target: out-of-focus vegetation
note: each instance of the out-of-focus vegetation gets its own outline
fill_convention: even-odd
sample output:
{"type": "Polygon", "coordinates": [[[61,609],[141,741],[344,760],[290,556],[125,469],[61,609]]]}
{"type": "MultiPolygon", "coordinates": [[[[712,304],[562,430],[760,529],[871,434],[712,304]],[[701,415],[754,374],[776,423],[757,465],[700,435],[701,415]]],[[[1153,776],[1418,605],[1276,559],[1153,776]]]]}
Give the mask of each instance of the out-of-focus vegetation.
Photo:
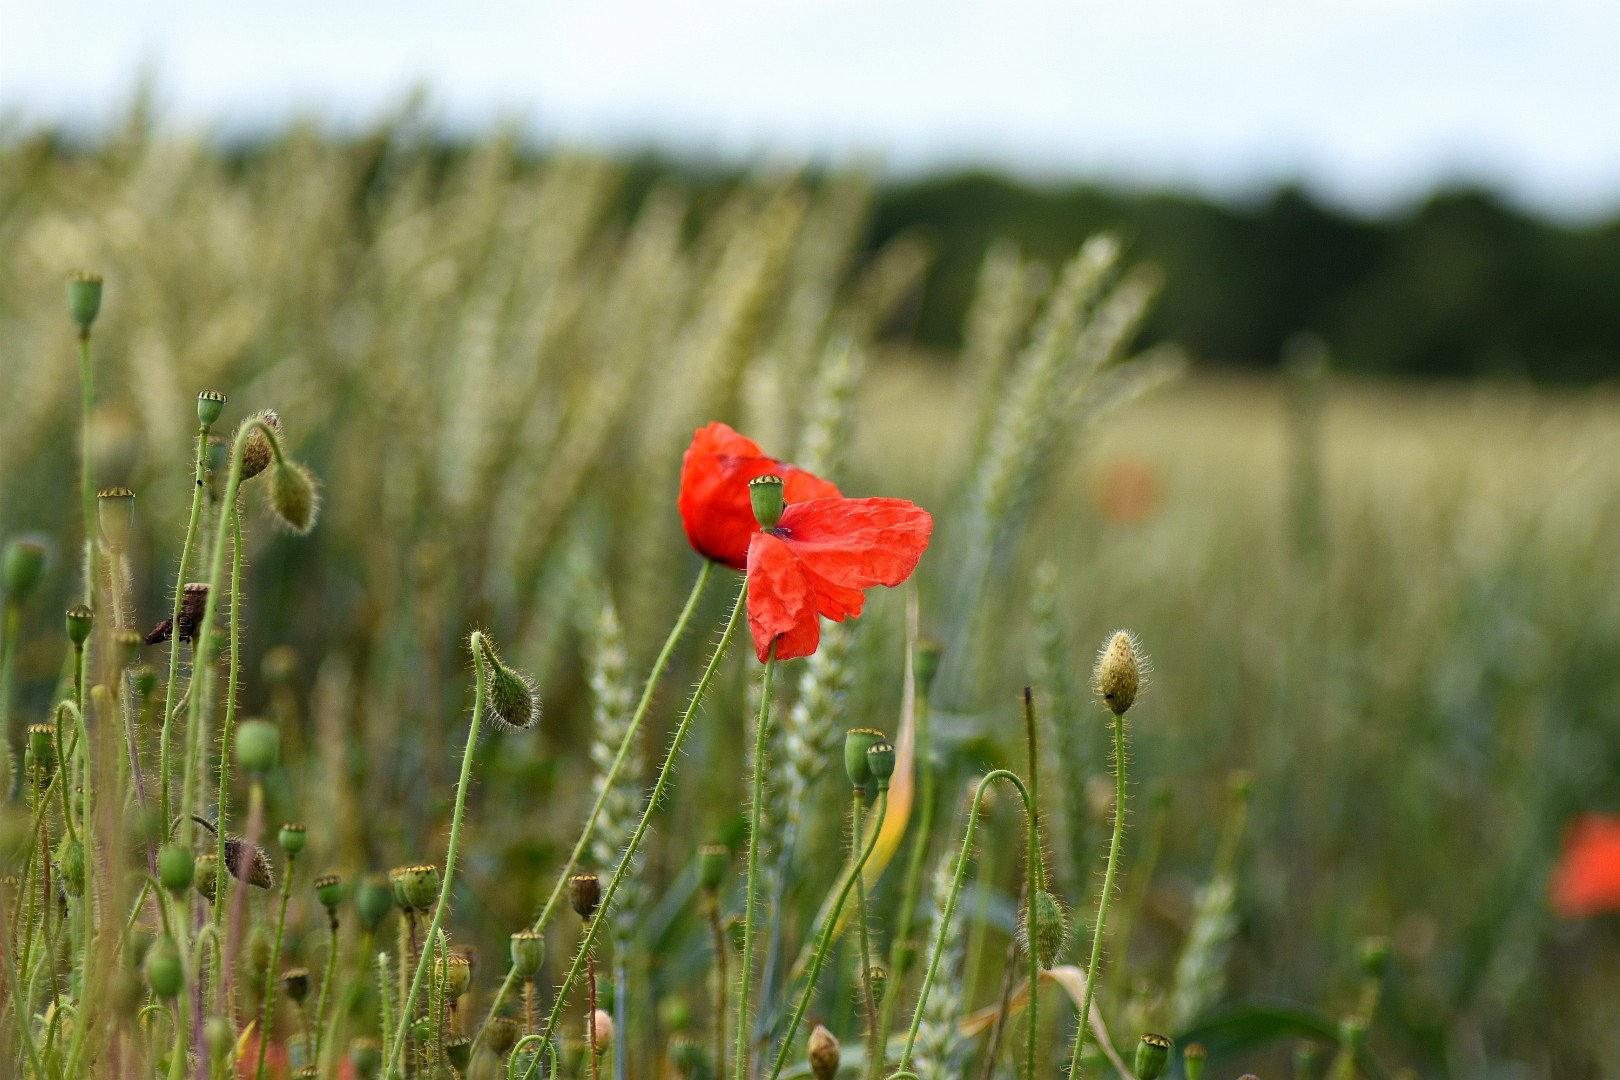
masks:
{"type": "MultiPolygon", "coordinates": [[[[313,537],[290,540],[249,516],[241,702],[282,724],[285,765],[270,778],[268,820],[308,823],[310,873],[439,861],[468,701],[466,630],[484,626],[540,684],[547,715],[539,732],[489,735],[480,749],[452,931],[484,957],[465,1016],[487,1008],[512,933],[534,916],[580,826],[604,727],[638,683],[697,570],[673,508],[680,453],[697,424],[719,417],[856,494],[904,495],[934,510],[939,528],[915,585],[922,630],[946,648],[934,696],[932,769],[941,805],[933,835],[910,840],[872,896],[883,953],[910,842],[936,867],[959,844],[963,785],[989,767],[1023,762],[1018,689],[1035,685],[1048,761],[1041,787],[1054,884],[1079,923],[1062,962],[1084,964],[1111,791],[1105,725],[1086,685],[1095,646],[1128,624],[1155,659],[1156,678],[1132,715],[1137,797],[1099,1004],[1122,1046],[1146,1029],[1198,1034],[1212,1049],[1211,1075],[1283,1075],[1310,1024],[1252,1006],[1298,1002],[1328,1027],[1358,1009],[1360,941],[1385,935],[1394,955],[1368,1043],[1379,1061],[1427,1076],[1599,1076],[1617,1060],[1615,926],[1553,923],[1544,890],[1561,823],[1577,808],[1613,806],[1620,771],[1620,401],[1504,386],[1417,391],[1342,380],[1303,344],[1276,381],[1198,376],[1137,402],[1181,371],[1177,353],[1130,353],[1139,322],[1223,359],[1269,360],[1281,338],[1314,327],[1358,367],[1474,373],[1511,354],[1538,375],[1583,378],[1613,370],[1613,309],[1598,304],[1616,235],[1506,226],[1498,249],[1469,220],[1509,221],[1476,200],[1440,201],[1400,229],[1335,222],[1288,198],[1246,232],[1239,214],[1170,201],[998,204],[989,185],[877,196],[860,177],[691,184],[583,156],[534,161],[501,139],[452,154],[406,124],[342,146],[299,131],[234,155],[133,131],[91,152],[25,139],[0,149],[0,530],[56,536],[56,572],[24,623],[14,709],[29,722],[48,715],[61,669],[60,609],[75,598],[77,376],[61,281],[77,267],[105,273],[108,298],[95,332],[97,484],[137,491],[133,600],[142,627],[167,613],[191,485],[195,393],[226,391],[231,419],[274,407],[289,447],[324,479],[325,511],[313,537]],[[1093,226],[1119,227],[1125,242],[1067,324],[1052,312],[1069,260],[1093,226]],[[946,364],[907,346],[908,327],[929,345],[962,344],[946,364]],[[1230,791],[1239,771],[1253,790],[1241,833],[1230,791]]],[[[631,1004],[618,1058],[653,1077],[676,1034],[706,1029],[710,937],[694,878],[698,845],[739,834],[754,661],[738,648],[710,700],[643,857],[633,910],[601,969],[631,1004]]],[[[773,833],[795,846],[770,852],[774,946],[791,960],[842,863],[837,735],[852,725],[897,731],[907,597],[894,593],[784,674],[773,833]]],[[[1006,802],[990,816],[964,907],[956,1018],[995,1004],[1018,905],[1022,822],[1006,802]]],[[[631,772],[646,782],[710,633],[683,643],[631,772]]],[[[859,1042],[852,961],[845,955],[814,1004],[829,1026],[859,1042]]],[[[286,955],[314,969],[323,960],[325,917],[300,885],[286,955]]],[[[937,1025],[933,1075],[968,1075],[986,1041],[953,1028],[937,1025]]],[[[1074,1009],[1042,1004],[1056,1074],[1074,1009]]],[[[577,926],[557,923],[547,972],[567,964],[577,926]]],[[[726,575],[695,625],[718,625],[726,575]]],[[[375,1002],[360,1002],[347,1032],[375,1027],[375,1002]]]]}

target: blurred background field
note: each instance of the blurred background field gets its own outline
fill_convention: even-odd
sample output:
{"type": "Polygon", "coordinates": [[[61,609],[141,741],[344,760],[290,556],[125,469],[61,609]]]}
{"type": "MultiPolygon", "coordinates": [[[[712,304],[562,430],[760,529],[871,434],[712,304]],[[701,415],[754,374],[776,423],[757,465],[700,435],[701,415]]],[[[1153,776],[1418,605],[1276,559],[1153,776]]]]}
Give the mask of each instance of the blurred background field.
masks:
{"type": "MultiPolygon", "coordinates": [[[[1347,307],[1369,333],[1328,350],[1295,332],[1334,329],[1286,306],[1252,325],[1235,355],[1211,354],[1171,314],[1272,280],[1179,265],[1124,213],[1054,211],[1066,234],[967,242],[857,174],[720,176],[563,153],[535,159],[509,139],[446,146],[403,125],[344,141],[299,129],[238,151],[146,133],[138,123],[98,148],[20,136],[0,153],[0,531],[59,537],[51,596],[68,602],[77,389],[60,282],[76,267],[105,273],[108,299],[96,331],[98,481],[138,491],[137,602],[143,622],[164,610],[188,494],[194,393],[225,390],[233,417],[275,407],[291,447],[322,476],[327,506],[314,537],[296,542],[250,520],[244,705],[285,721],[289,764],[273,788],[271,815],[308,821],[314,862],[356,871],[438,856],[467,702],[464,632],[484,625],[540,683],[548,714],[539,735],[493,735],[482,752],[456,933],[498,961],[578,828],[606,678],[638,677],[697,569],[673,509],[679,455],[695,426],[719,417],[856,493],[907,496],[934,510],[940,527],[917,581],[922,630],[947,646],[935,699],[942,817],[930,854],[948,851],[964,778],[1021,754],[1016,693],[1034,683],[1055,755],[1043,784],[1057,880],[1081,920],[1096,889],[1108,795],[1105,724],[1086,687],[1094,648],[1118,625],[1137,631],[1157,672],[1133,719],[1137,793],[1125,880],[1136,931],[1113,965],[1104,1006],[1116,1026],[1178,1026],[1257,1002],[1305,1002],[1335,1019],[1355,1007],[1359,941],[1388,935],[1395,960],[1370,1045],[1390,1069],[1457,1077],[1597,1077],[1620,1061],[1620,932],[1611,918],[1560,924],[1545,902],[1561,829],[1575,811],[1620,803],[1620,401],[1611,304],[1616,228],[1523,225],[1551,250],[1529,306],[1511,272],[1454,304],[1447,330],[1381,364],[1378,304],[1347,307]],[[1037,382],[1044,299],[1094,225],[1123,231],[1107,276],[1037,382]],[[1223,872],[1216,853],[1239,771],[1252,779],[1252,808],[1233,864],[1223,872]],[[1378,370],[1491,376],[1470,381],[1386,381],[1378,370]]],[[[707,938],[691,907],[695,846],[740,827],[749,661],[737,650],[647,853],[628,993],[652,1003],[700,977],[707,938]]],[[[802,740],[863,723],[895,730],[906,594],[896,592],[788,677],[802,740]]],[[[789,935],[802,929],[838,860],[840,784],[816,781],[817,748],[784,744],[779,755],[810,782],[781,912],[789,935]]],[[[1003,942],[1016,906],[1018,823],[1009,809],[993,818],[981,884],[990,942],[1003,942]]],[[[32,610],[18,693],[27,716],[46,709],[59,658],[55,600],[32,610]]],[[[1296,1040],[1262,1035],[1211,1043],[1218,1074],[1286,1075],[1296,1040]]],[[[705,635],[692,635],[638,755],[653,762],[705,635]]],[[[1000,965],[964,980],[965,1010],[994,1002],[1000,965]]],[[[1393,305],[1386,340],[1425,329],[1393,305]]],[[[830,1016],[854,1015],[846,982],[825,997],[830,1016]]],[[[663,1033],[637,1028],[639,1061],[653,1060],[663,1033]]],[[[1465,253],[1496,245],[1495,226],[1466,234],[1465,253]]],[[[1443,270],[1416,269],[1414,281],[1464,288],[1443,270]]]]}

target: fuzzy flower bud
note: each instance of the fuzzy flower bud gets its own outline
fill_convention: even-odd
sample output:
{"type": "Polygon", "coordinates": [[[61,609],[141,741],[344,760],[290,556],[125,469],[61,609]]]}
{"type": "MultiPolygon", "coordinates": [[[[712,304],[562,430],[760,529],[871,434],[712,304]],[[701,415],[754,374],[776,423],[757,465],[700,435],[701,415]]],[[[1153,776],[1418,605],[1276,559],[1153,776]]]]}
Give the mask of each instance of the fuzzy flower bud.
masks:
{"type": "MultiPolygon", "coordinates": [[[[1034,949],[1039,965],[1044,971],[1052,967],[1066,942],[1068,927],[1066,913],[1060,901],[1048,891],[1040,890],[1034,896],[1034,949]]],[[[1021,914],[1017,932],[1019,945],[1027,957],[1030,949],[1028,915],[1027,910],[1021,914]]]]}
{"type": "Polygon", "coordinates": [[[507,666],[501,659],[491,639],[485,633],[475,632],[471,640],[472,647],[481,653],[486,671],[485,689],[490,712],[501,725],[515,729],[530,729],[539,721],[542,709],[535,681],[531,676],[507,666]]]}
{"type": "Polygon", "coordinates": [[[210,1060],[215,1066],[215,1072],[225,1072],[224,1067],[235,1044],[236,1036],[234,1025],[226,1016],[212,1015],[206,1021],[204,1027],[204,1038],[208,1051],[210,1060]]]}
{"type": "MultiPolygon", "coordinates": [[[[209,853],[196,857],[194,863],[194,884],[199,894],[210,903],[215,902],[218,879],[217,869],[218,859],[216,854],[209,853]]],[[[160,874],[163,868],[160,860],[160,874]]]]}
{"type": "Polygon", "coordinates": [[[510,950],[513,969],[520,979],[527,981],[535,979],[544,963],[545,953],[545,940],[542,934],[529,930],[522,930],[512,934],[510,940],[510,950]]]}
{"type": "Polygon", "coordinates": [[[885,738],[882,732],[867,728],[856,728],[846,731],[844,745],[844,760],[846,771],[852,786],[857,790],[864,791],[873,779],[867,751],[885,738]]]}
{"type": "Polygon", "coordinates": [[[1164,1035],[1153,1033],[1145,1033],[1141,1038],[1136,1049],[1134,1065],[1134,1071],[1139,1080],[1157,1080],[1163,1073],[1173,1041],[1164,1035]]]}
{"type": "Polygon", "coordinates": [[[67,896],[77,898],[83,894],[85,882],[85,855],[82,841],[75,837],[67,836],[62,839],[55,852],[55,861],[60,884],[67,896]]]}
{"type": "Polygon", "coordinates": [[[99,528],[106,545],[114,550],[124,547],[133,528],[135,513],[135,493],[127,487],[114,487],[101,490],[97,495],[96,508],[99,528]]]}
{"type": "Polygon", "coordinates": [[[313,475],[307,467],[290,459],[283,458],[274,462],[267,491],[267,502],[275,519],[289,531],[297,535],[306,535],[313,529],[318,513],[320,500],[318,486],[313,475]]]}
{"type": "Polygon", "coordinates": [[[67,283],[68,308],[70,317],[79,329],[81,336],[87,336],[98,316],[102,301],[103,279],[101,275],[91,272],[78,271],[70,274],[67,283]]]}
{"type": "Polygon", "coordinates": [[[597,1009],[593,1014],[589,1036],[593,1052],[598,1056],[604,1053],[613,1045],[614,1025],[611,1015],[603,1009],[597,1009]]]}
{"type": "Polygon", "coordinates": [[[818,1024],[810,1032],[807,1042],[807,1055],[812,1077],[816,1080],[832,1080],[836,1075],[841,1065],[841,1050],[839,1041],[826,1027],[818,1024]]]}
{"type": "Polygon", "coordinates": [[[280,433],[279,417],[274,411],[266,410],[249,417],[243,421],[243,425],[251,425],[242,445],[241,458],[241,479],[245,481],[260,475],[279,455],[279,448],[258,424],[262,424],[273,432],[280,433]]]}
{"type": "Polygon", "coordinates": [[[750,480],[748,485],[753,512],[761,530],[768,531],[777,527],[785,509],[785,483],[782,477],[774,475],[765,475],[750,480]]]}
{"type": "Polygon", "coordinates": [[[597,912],[601,898],[600,878],[594,873],[581,873],[572,876],[568,881],[567,890],[570,903],[573,909],[584,921],[589,922],[597,912]]]}
{"type": "Polygon", "coordinates": [[[154,994],[159,998],[166,1001],[174,999],[180,992],[184,979],[183,963],[178,946],[171,937],[164,936],[153,943],[147,950],[144,961],[145,974],[154,994]]]}
{"type": "Polygon", "coordinates": [[[219,419],[228,398],[223,393],[212,390],[204,390],[199,393],[197,403],[197,414],[200,426],[204,428],[211,428],[219,419]]]}
{"type": "Polygon", "coordinates": [[[1129,632],[1121,630],[1112,635],[1099,654],[1094,671],[1094,684],[1096,691],[1108,708],[1117,716],[1123,716],[1133,705],[1143,684],[1146,671],[1146,665],[1135,640],[1129,632]]]}
{"type": "Polygon", "coordinates": [[[49,562],[49,547],[41,541],[29,538],[20,538],[9,541],[5,548],[0,572],[7,601],[20,605],[29,598],[44,578],[49,562]]]}

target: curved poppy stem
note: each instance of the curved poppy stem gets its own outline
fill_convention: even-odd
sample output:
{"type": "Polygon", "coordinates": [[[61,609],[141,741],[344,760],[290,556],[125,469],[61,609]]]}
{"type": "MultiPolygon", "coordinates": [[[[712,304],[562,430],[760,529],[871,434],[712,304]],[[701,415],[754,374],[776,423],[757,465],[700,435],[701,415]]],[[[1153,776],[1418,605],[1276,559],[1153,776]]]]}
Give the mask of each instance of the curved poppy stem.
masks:
{"type": "Polygon", "coordinates": [[[776,664],[776,644],[773,640],[769,650],[762,678],[761,704],[756,724],[754,754],[754,772],[750,802],[750,823],[745,894],[743,955],[741,960],[737,1033],[734,1074],[737,1080],[747,1080],[751,1020],[750,1003],[753,969],[759,837],[761,826],[765,764],[771,694],[776,664]]]}
{"type": "MultiPolygon", "coordinates": [[[[612,764],[603,776],[597,796],[572,851],[540,913],[529,928],[538,934],[546,926],[594,832],[607,798],[616,789],[616,782],[634,744],[642,722],[649,710],[652,698],[676,645],[687,629],[715,565],[712,561],[705,560],[681,611],[664,642],[646,680],[641,697],[631,718],[612,764]]],[[[491,1004],[485,1020],[474,1036],[470,1050],[474,1054],[517,979],[516,967],[510,967],[491,1004]]]]}

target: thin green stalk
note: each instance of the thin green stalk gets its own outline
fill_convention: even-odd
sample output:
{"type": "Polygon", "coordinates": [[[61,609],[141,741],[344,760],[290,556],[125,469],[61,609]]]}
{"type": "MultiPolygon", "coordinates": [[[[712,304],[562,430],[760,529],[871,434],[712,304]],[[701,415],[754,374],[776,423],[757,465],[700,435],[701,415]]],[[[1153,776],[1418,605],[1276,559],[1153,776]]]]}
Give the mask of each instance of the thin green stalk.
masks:
{"type": "Polygon", "coordinates": [[[170,745],[172,723],[175,713],[175,698],[179,661],[180,642],[179,627],[185,582],[198,527],[204,493],[209,425],[202,425],[198,432],[194,465],[195,479],[191,509],[177,571],[171,615],[170,655],[160,738],[160,809],[165,830],[173,819],[171,792],[170,745]]]}
{"type": "Polygon", "coordinates": [[[707,913],[715,954],[715,967],[714,1040],[716,1080],[725,1080],[725,1018],[728,996],[728,983],[726,957],[727,941],[721,924],[717,897],[711,896],[707,903],[707,913]]]}
{"type": "Polygon", "coordinates": [[[1080,1080],[1083,1075],[1082,1052],[1090,1025],[1090,1011],[1099,964],[1105,923],[1115,878],[1124,828],[1127,764],[1124,714],[1115,713],[1113,731],[1116,784],[1113,831],[1103,887],[1094,928],[1092,948],[1070,1068],[1071,1080],[1080,1080]]]}
{"type": "MultiPolygon", "coordinates": [[[[662,802],[680,752],[701,703],[735,632],[746,606],[747,589],[746,582],[740,590],[722,634],[692,694],[674,733],[641,817],[600,902],[599,912],[610,911],[614,897],[647,832],[653,812],[662,802]]],[[[604,920],[593,919],[582,939],[569,972],[556,994],[542,1037],[549,1049],[562,1010],[571,991],[581,974],[598,930],[604,920]]],[[[532,1065],[525,1075],[533,1071],[532,1065]]]]}
{"type": "MultiPolygon", "coordinates": [[[[1044,870],[1040,840],[1040,813],[1038,791],[1038,759],[1037,725],[1032,689],[1026,685],[1023,694],[1023,711],[1025,723],[1029,795],[1028,828],[1029,832],[1028,879],[1026,884],[1027,946],[1031,961],[1029,1010],[1028,1014],[1026,1055],[1028,1079],[1034,1080],[1038,1030],[1038,996],[1039,966],[1036,930],[1034,921],[1037,894],[1044,891],[1044,870]]],[[[1005,1022],[1004,1011],[1001,1022],[1005,1022]]]]}
{"type": "Polygon", "coordinates": [[[275,979],[280,960],[287,911],[295,869],[296,856],[289,852],[287,868],[284,877],[279,913],[272,949],[264,975],[258,1051],[255,1073],[256,1080],[263,1080],[271,1019],[275,997],[275,979]]]}
{"type": "MultiPolygon", "coordinates": [[[[878,1018],[871,973],[871,953],[869,936],[866,890],[864,880],[857,879],[856,884],[858,930],[861,970],[860,975],[866,1018],[866,1039],[870,1055],[877,1036],[878,1018]]],[[[864,793],[861,789],[856,789],[852,798],[852,850],[858,850],[861,844],[863,823],[864,793]]],[[[864,865],[864,855],[861,860],[864,865]]]]}
{"type": "MultiPolygon", "coordinates": [[[[875,849],[886,813],[888,800],[888,791],[885,783],[879,791],[876,819],[866,843],[839,892],[838,898],[824,920],[817,948],[809,969],[792,1018],[781,1042],[768,1080],[777,1080],[783,1068],[811,997],[822,966],[829,951],[840,914],[852,888],[859,888],[864,867],[875,849]]],[[[869,1043],[867,1051],[869,1058],[877,1052],[869,1043]]]]}
{"type": "Polygon", "coordinates": [[[740,973],[739,1002],[734,1073],[737,1080],[747,1080],[749,1073],[749,1053],[752,1018],[750,1007],[757,894],[759,834],[760,834],[771,694],[776,662],[776,644],[772,642],[763,671],[761,702],[755,730],[754,769],[750,799],[750,821],[744,911],[744,942],[740,973]]]}
{"type": "Polygon", "coordinates": [[[388,950],[384,949],[376,953],[376,959],[380,1021],[380,1034],[383,1041],[383,1060],[392,1060],[393,1041],[391,1037],[394,1029],[392,990],[393,980],[388,966],[389,958],[388,950]]]}
{"type": "Polygon", "coordinates": [[[457,787],[441,887],[427,935],[427,946],[423,949],[401,1010],[391,1049],[383,1071],[384,1076],[391,1076],[398,1064],[410,1019],[433,953],[433,945],[438,939],[444,914],[448,906],[455,875],[455,867],[476,746],[485,706],[485,688],[487,680],[485,665],[485,639],[480,632],[474,631],[469,640],[474,659],[476,685],[472,716],[457,787]]]}
{"type": "MultiPolygon", "coordinates": [[[[648,676],[641,695],[614,760],[604,776],[597,796],[572,851],[540,913],[529,928],[536,933],[543,932],[596,828],[597,821],[634,744],[640,726],[649,709],[655,689],[679,640],[683,636],[713,570],[714,563],[705,559],[691,592],[660,650],[648,676]]],[[[516,969],[510,967],[491,1004],[485,1020],[475,1035],[470,1050],[474,1054],[516,980],[516,969]]]]}
{"type": "Polygon", "coordinates": [[[87,327],[79,333],[82,400],[81,433],[81,485],[85,530],[86,555],[88,570],[85,581],[84,604],[94,609],[95,589],[99,571],[96,535],[95,494],[93,476],[92,420],[94,405],[93,374],[90,347],[90,334],[87,327]]]}
{"type": "Polygon", "coordinates": [[[320,1063],[320,1056],[325,1034],[325,1020],[327,1003],[336,972],[339,949],[339,922],[335,909],[329,912],[329,951],[320,994],[317,1000],[314,1041],[311,1061],[318,1067],[320,1063]]]}
{"type": "MultiPolygon", "coordinates": [[[[15,667],[16,645],[21,626],[21,606],[14,597],[8,597],[5,603],[2,636],[0,640],[0,737],[5,740],[0,746],[0,752],[10,755],[15,742],[11,729],[11,715],[10,704],[15,667]]],[[[19,756],[13,763],[13,771],[6,779],[6,798],[15,799],[20,792],[23,771],[19,756]]]]}
{"type": "Polygon", "coordinates": [[[228,877],[226,859],[228,805],[231,755],[239,676],[240,635],[239,630],[241,573],[242,567],[242,533],[239,506],[233,502],[230,513],[233,552],[232,557],[229,621],[229,670],[224,713],[217,799],[216,840],[216,878],[213,920],[216,927],[221,924],[228,877]]]}

